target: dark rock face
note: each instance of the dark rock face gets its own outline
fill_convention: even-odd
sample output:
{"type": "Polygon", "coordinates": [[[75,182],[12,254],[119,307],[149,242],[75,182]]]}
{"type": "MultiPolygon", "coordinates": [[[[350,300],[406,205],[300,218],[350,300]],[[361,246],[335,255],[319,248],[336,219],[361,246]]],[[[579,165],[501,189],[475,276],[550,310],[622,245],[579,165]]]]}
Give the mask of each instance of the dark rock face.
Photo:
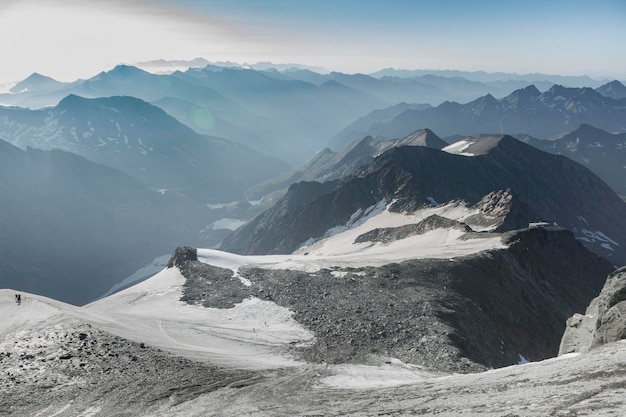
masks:
{"type": "Polygon", "coordinates": [[[620,195],[626,195],[626,172],[624,168],[626,157],[626,133],[611,133],[587,124],[583,124],[570,131],[547,140],[523,137],[519,139],[535,147],[550,153],[563,155],[587,167],[604,181],[620,195]]]}
{"type": "MultiPolygon", "coordinates": [[[[185,262],[181,268],[187,280],[184,299],[214,307],[222,307],[251,295],[289,308],[297,321],[316,334],[315,344],[302,352],[304,359],[315,362],[363,362],[371,355],[388,356],[437,369],[467,372],[519,363],[520,359],[539,360],[556,355],[566,318],[580,306],[585,306],[593,293],[601,288],[605,274],[613,268],[609,263],[585,249],[568,231],[549,231],[539,228],[502,234],[510,248],[501,250],[492,250],[454,259],[430,259],[412,260],[379,267],[323,269],[313,273],[284,270],[269,270],[253,267],[241,267],[237,272],[253,284],[247,288],[229,271],[192,261],[185,262]]],[[[423,228],[445,226],[434,217],[422,223],[423,228]]],[[[393,234],[379,231],[372,238],[391,239],[393,234]]]]}
{"type": "Polygon", "coordinates": [[[222,268],[189,259],[182,262],[177,265],[183,275],[187,278],[183,288],[183,295],[180,300],[192,304],[199,304],[206,307],[225,308],[230,308],[240,302],[250,294],[248,288],[244,286],[238,278],[233,276],[233,272],[229,269],[222,268]]]}
{"type": "Polygon", "coordinates": [[[197,261],[197,249],[189,247],[178,247],[170,259],[167,265],[167,268],[177,267],[181,267],[185,265],[186,261],[197,261]]]}
{"type": "Polygon", "coordinates": [[[317,190],[309,199],[295,198],[300,194],[301,184],[292,186],[285,197],[271,209],[260,215],[224,240],[222,250],[248,254],[289,253],[311,238],[319,238],[330,228],[347,223],[350,219],[382,201],[394,202],[390,209],[397,212],[412,211],[431,204],[429,197],[438,202],[463,201],[470,205],[480,203],[484,214],[499,211],[502,222],[499,231],[511,230],[527,226],[530,222],[544,221],[557,224],[572,231],[593,251],[607,257],[616,266],[626,262],[626,205],[608,186],[586,168],[564,157],[545,153],[508,136],[499,136],[485,139],[473,151],[477,156],[471,157],[461,156],[423,147],[400,147],[391,149],[360,170],[357,174],[336,182],[305,186],[317,190]],[[491,199],[498,202],[489,208],[491,199]],[[506,217],[501,215],[508,210],[506,217]]]}
{"type": "Polygon", "coordinates": [[[594,298],[586,309],[585,315],[575,314],[567,320],[567,327],[562,339],[558,355],[575,352],[585,352],[611,342],[626,339],[626,268],[621,268],[610,274],[598,297],[594,298]]]}
{"type": "Polygon", "coordinates": [[[257,186],[247,192],[253,198],[259,198],[272,192],[282,189],[283,193],[291,184],[301,181],[310,181],[325,182],[336,180],[355,173],[362,167],[372,162],[375,158],[393,147],[406,146],[419,146],[442,150],[448,144],[428,129],[420,129],[400,139],[378,140],[368,136],[354,142],[339,152],[334,152],[329,149],[325,149],[319,153],[301,169],[286,175],[281,175],[257,186]]]}

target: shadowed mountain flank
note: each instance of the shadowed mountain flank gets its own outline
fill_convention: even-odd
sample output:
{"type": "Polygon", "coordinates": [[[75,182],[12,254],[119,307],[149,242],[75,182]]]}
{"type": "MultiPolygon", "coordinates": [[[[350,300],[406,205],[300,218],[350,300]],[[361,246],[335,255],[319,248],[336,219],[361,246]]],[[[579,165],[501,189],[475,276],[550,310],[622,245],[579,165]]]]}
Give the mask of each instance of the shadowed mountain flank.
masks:
{"type": "Polygon", "coordinates": [[[626,205],[608,186],[586,168],[564,157],[545,153],[508,136],[495,136],[481,141],[465,151],[477,153],[472,157],[453,154],[423,147],[394,147],[378,157],[355,174],[338,181],[321,184],[302,183],[292,185],[286,195],[273,207],[227,237],[222,245],[222,249],[246,254],[289,253],[311,239],[319,239],[331,228],[347,224],[356,213],[360,213],[384,200],[391,203],[389,209],[394,212],[411,212],[421,207],[453,201],[463,201],[468,205],[475,205],[491,193],[508,190],[515,196],[506,217],[512,229],[526,226],[533,222],[555,223],[572,231],[586,245],[597,253],[606,256],[615,265],[626,263],[626,224],[619,219],[626,219],[626,205]],[[317,189],[315,194],[305,193],[304,189],[317,189]],[[307,198],[303,199],[298,197],[306,194],[307,198]]]}

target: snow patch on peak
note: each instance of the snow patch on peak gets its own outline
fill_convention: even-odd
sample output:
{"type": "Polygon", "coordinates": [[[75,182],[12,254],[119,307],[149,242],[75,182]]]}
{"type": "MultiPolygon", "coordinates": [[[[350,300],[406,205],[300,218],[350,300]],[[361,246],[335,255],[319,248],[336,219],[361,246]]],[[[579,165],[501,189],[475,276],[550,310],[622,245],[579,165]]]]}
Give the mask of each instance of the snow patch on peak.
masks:
{"type": "Polygon", "coordinates": [[[583,241],[590,242],[598,242],[607,249],[614,250],[610,245],[619,246],[621,245],[606,235],[606,234],[599,230],[593,231],[583,228],[581,231],[583,236],[579,236],[578,239],[583,241]]]}
{"type": "Polygon", "coordinates": [[[386,210],[387,206],[387,202],[384,198],[376,204],[369,207],[364,210],[359,209],[353,213],[348,221],[345,225],[337,226],[328,230],[323,236],[322,239],[329,238],[336,235],[357,227],[386,210]]]}
{"type": "Polygon", "coordinates": [[[389,204],[384,207],[382,202],[367,209],[360,216],[355,216],[349,227],[335,228],[328,236],[300,248],[291,254],[285,255],[266,255],[246,256],[210,249],[197,249],[198,261],[216,266],[233,270],[234,275],[239,267],[248,265],[269,269],[289,269],[310,272],[314,272],[323,268],[379,266],[410,259],[431,258],[453,258],[491,249],[506,248],[499,235],[484,235],[477,238],[465,239],[463,230],[441,228],[388,243],[376,242],[368,242],[354,243],[358,236],[379,228],[399,227],[417,223],[431,216],[436,215],[461,222],[472,215],[477,214],[478,210],[469,208],[458,202],[441,206],[424,208],[412,213],[395,213],[389,211],[389,204]]]}
{"type": "Polygon", "coordinates": [[[341,264],[374,266],[402,260],[424,258],[449,258],[465,255],[487,249],[504,247],[499,236],[487,237],[476,239],[460,239],[464,232],[456,229],[436,229],[420,235],[411,236],[403,239],[384,244],[380,242],[367,242],[355,243],[358,236],[376,229],[399,227],[417,223],[433,215],[437,215],[453,220],[462,221],[476,212],[460,203],[454,203],[446,205],[421,209],[413,213],[393,213],[386,209],[368,217],[354,227],[332,235],[297,250],[293,255],[307,255],[311,263],[320,263],[328,265],[333,262],[341,264]]]}
{"type": "Polygon", "coordinates": [[[466,138],[461,140],[443,148],[442,150],[451,154],[454,154],[468,156],[475,156],[471,153],[467,153],[463,151],[467,150],[475,142],[473,138],[466,138]]]}

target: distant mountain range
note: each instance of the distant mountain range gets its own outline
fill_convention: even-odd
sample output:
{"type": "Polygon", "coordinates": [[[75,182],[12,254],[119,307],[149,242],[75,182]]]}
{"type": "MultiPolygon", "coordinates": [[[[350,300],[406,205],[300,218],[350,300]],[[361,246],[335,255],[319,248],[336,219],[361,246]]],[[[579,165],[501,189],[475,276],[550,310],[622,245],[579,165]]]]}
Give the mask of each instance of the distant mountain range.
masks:
{"type": "Polygon", "coordinates": [[[522,80],[530,84],[534,84],[536,80],[544,80],[554,84],[561,84],[573,87],[596,87],[607,81],[594,79],[586,75],[576,76],[550,75],[551,74],[533,73],[524,74],[500,72],[492,73],[481,71],[439,70],[407,70],[388,68],[370,74],[377,77],[393,76],[407,78],[417,77],[425,75],[432,75],[450,78],[455,77],[461,77],[470,80],[486,83],[522,80]]]}
{"type": "MultiPolygon", "coordinates": [[[[552,84],[563,84],[573,87],[598,86],[604,83],[604,79],[595,79],[585,75],[573,76],[567,76],[554,74],[534,73],[521,74],[517,73],[474,71],[448,70],[432,70],[427,69],[413,70],[386,68],[366,75],[378,78],[389,77],[412,78],[430,75],[447,78],[462,78],[472,81],[477,81],[482,83],[516,81],[521,81],[533,84],[539,80],[543,80],[552,84]]],[[[138,67],[146,69],[155,68],[163,69],[170,68],[187,70],[188,68],[217,67],[253,69],[262,71],[269,70],[280,72],[292,72],[303,71],[314,72],[321,75],[325,75],[332,72],[325,68],[295,63],[276,63],[268,62],[246,63],[238,63],[230,61],[213,62],[202,58],[197,58],[190,60],[155,60],[135,63],[138,67]]]]}
{"type": "Polygon", "coordinates": [[[623,121],[626,117],[626,98],[617,99],[604,96],[599,92],[590,88],[568,88],[556,85],[543,93],[533,86],[517,90],[502,99],[497,99],[489,94],[465,104],[446,102],[436,107],[424,109],[407,109],[399,113],[389,112],[393,117],[388,118],[373,114],[369,116],[369,128],[364,128],[365,120],[358,121],[358,128],[349,127],[333,139],[330,145],[339,146],[356,139],[353,135],[365,132],[375,137],[388,138],[402,137],[416,129],[430,128],[442,136],[461,135],[525,133],[540,138],[547,138],[571,130],[579,124],[589,124],[608,131],[622,132],[626,131],[623,121]]]}
{"type": "MultiPolygon", "coordinates": [[[[384,99],[362,90],[331,80],[318,85],[303,81],[272,76],[274,74],[256,70],[224,68],[219,69],[205,68],[203,69],[191,69],[183,73],[177,72],[173,76],[194,84],[213,89],[230,98],[247,111],[264,121],[272,121],[274,127],[270,130],[265,129],[264,136],[272,139],[263,147],[270,153],[280,155],[290,155],[289,160],[304,153],[310,155],[319,150],[320,138],[328,138],[345,124],[345,120],[352,120],[362,114],[388,103],[384,99]]],[[[265,127],[262,124],[250,129],[258,132],[265,127]]]]}
{"type": "MultiPolygon", "coordinates": [[[[216,65],[210,64],[168,74],[152,74],[135,67],[122,65],[85,80],[78,80],[72,83],[62,83],[36,73],[14,86],[9,94],[0,94],[0,104],[34,108],[56,106],[64,97],[72,94],[87,98],[96,98],[114,96],[132,96],[157,105],[199,133],[226,138],[288,161],[296,166],[305,162],[339,132],[355,120],[375,110],[397,105],[402,102],[437,105],[445,101],[467,102],[484,95],[504,97],[516,89],[535,83],[542,91],[550,88],[552,81],[536,78],[532,79],[497,77],[492,81],[482,81],[449,74],[419,73],[407,78],[402,72],[390,72],[383,76],[317,72],[298,65],[278,66],[269,63],[257,66],[237,67],[227,63],[216,65]]],[[[393,137],[401,137],[419,128],[432,128],[442,134],[449,134],[433,125],[416,127],[393,137]]],[[[351,139],[361,138],[368,134],[377,137],[377,132],[366,132],[360,127],[357,136],[351,135],[351,139]]],[[[198,60],[187,64],[200,64],[205,62],[198,60]]]]}
{"type": "Polygon", "coordinates": [[[263,180],[274,176],[288,169],[288,165],[279,160],[262,154],[247,147],[224,139],[200,135],[170,116],[162,110],[132,96],[88,99],[72,95],[65,98],[55,107],[43,110],[30,110],[15,108],[0,108],[0,137],[20,148],[61,149],[120,170],[157,189],[185,195],[200,202],[222,203],[242,199],[245,190],[263,180]]]}
{"type": "MultiPolygon", "coordinates": [[[[577,178],[590,183],[594,197],[572,188],[562,192],[550,185],[537,186],[534,191],[519,178],[558,177],[571,182],[571,175],[546,166],[571,167],[559,159],[551,162],[529,157],[518,165],[512,154],[527,155],[526,147],[513,152],[509,139],[478,138],[462,142],[462,153],[479,152],[476,161],[491,161],[489,168],[442,150],[447,144],[430,129],[445,137],[454,131],[463,134],[514,131],[518,139],[555,154],[566,155],[596,172],[621,195],[626,188],[623,182],[623,135],[602,130],[620,131],[624,113],[623,85],[617,80],[594,89],[553,86],[543,92],[531,85],[498,99],[489,94],[465,104],[446,102],[436,107],[425,104],[406,104],[416,97],[468,96],[499,87],[478,81],[424,74],[406,78],[391,74],[378,78],[364,74],[318,73],[305,68],[233,68],[211,65],[166,75],[155,75],[131,66],[120,66],[91,78],[64,84],[36,73],[14,86],[10,94],[0,95],[0,101],[36,107],[54,103],[46,108],[0,107],[0,139],[16,146],[28,155],[68,155],[61,150],[113,170],[117,182],[129,177],[138,188],[124,193],[130,201],[144,201],[136,195],[158,193],[168,202],[146,217],[154,226],[182,215],[167,204],[176,200],[187,214],[185,229],[162,238],[169,245],[186,240],[215,246],[233,228],[278,200],[277,205],[229,238],[224,245],[243,252],[291,250],[311,238],[318,238],[332,228],[348,221],[353,214],[385,201],[392,202],[412,190],[415,194],[400,205],[406,209],[461,200],[478,210],[492,201],[504,200],[505,214],[480,219],[503,230],[522,227],[533,221],[556,222],[573,231],[580,240],[615,263],[621,262],[621,226],[608,225],[606,218],[620,218],[619,207],[592,176],[570,167],[577,178]],[[419,167],[378,165],[391,155],[403,160],[403,152],[423,152],[409,158],[419,167]],[[579,203],[589,199],[605,202],[605,207],[579,203]],[[501,162],[492,162],[502,149],[508,149],[501,162]],[[340,132],[331,143],[334,150],[326,148],[327,139],[340,132]],[[577,123],[592,123],[596,128],[586,124],[566,135],[577,123]],[[308,219],[305,226],[297,226],[301,216],[308,219]],[[509,165],[509,171],[499,171],[498,164],[509,165]],[[560,134],[548,140],[542,139],[551,132],[560,134]],[[319,198],[321,206],[306,208],[319,198]]],[[[145,241],[145,250],[134,260],[133,250],[109,251],[112,259],[124,260],[124,273],[161,254],[161,246],[152,244],[149,232],[136,231],[137,240],[93,230],[103,238],[92,247],[105,248],[118,238],[134,247],[145,241]]],[[[18,217],[24,203],[7,192],[6,212],[18,217]]],[[[41,258],[40,270],[62,271],[53,264],[66,255],[53,255],[41,258]]],[[[84,175],[84,188],[100,189],[97,175],[84,175]]],[[[75,213],[76,224],[92,223],[91,210],[75,213]]],[[[51,193],[49,206],[63,206],[64,193],[51,193]]],[[[120,272],[115,279],[103,278],[98,291],[126,277],[120,272]]],[[[52,224],[65,224],[52,215],[72,209],[61,208],[44,218],[52,224]]],[[[29,228],[26,222],[17,222],[12,237],[29,228]]],[[[67,163],[77,177],[83,163],[67,163]]],[[[46,168],[26,158],[36,171],[46,168]]],[[[92,213],[104,212],[117,210],[107,206],[92,213]]],[[[85,275],[86,269],[77,268],[74,275],[85,275]]],[[[74,300],[84,300],[90,296],[84,293],[74,300]]],[[[59,245],[61,253],[72,245],[59,245]]],[[[127,207],[114,196],[117,206],[127,207]]],[[[67,197],[81,201],[78,194],[67,197]]]]}

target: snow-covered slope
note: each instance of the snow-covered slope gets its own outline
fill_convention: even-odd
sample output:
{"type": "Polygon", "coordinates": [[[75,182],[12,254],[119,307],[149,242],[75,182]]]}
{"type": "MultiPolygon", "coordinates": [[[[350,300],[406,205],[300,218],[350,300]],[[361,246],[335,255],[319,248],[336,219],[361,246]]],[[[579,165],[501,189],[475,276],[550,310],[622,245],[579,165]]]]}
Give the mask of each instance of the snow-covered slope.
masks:
{"type": "Polygon", "coordinates": [[[14,332],[35,330],[44,327],[60,324],[64,322],[74,322],[85,318],[85,313],[81,308],[44,297],[32,294],[21,294],[21,305],[16,304],[14,296],[19,293],[8,289],[0,289],[0,321],[0,335],[5,335],[14,332]]]}
{"type": "Polygon", "coordinates": [[[626,412],[623,368],[626,364],[626,343],[622,342],[608,346],[592,354],[573,356],[467,375],[452,375],[434,374],[395,363],[368,367],[350,366],[325,366],[310,373],[295,373],[238,390],[223,390],[205,395],[192,402],[160,411],[156,416],[178,416],[305,415],[336,415],[369,416],[391,415],[406,416],[434,416],[455,417],[460,415],[475,416],[619,416],[626,412]],[[273,396],[262,395],[271,390],[273,396]]]}
{"type": "Polygon", "coordinates": [[[180,301],[185,280],[177,268],[170,268],[139,284],[86,306],[87,311],[99,314],[98,326],[114,334],[139,342],[143,342],[194,360],[206,361],[217,364],[243,368],[269,368],[299,365],[285,354],[278,354],[276,348],[291,344],[306,343],[312,339],[312,335],[293,320],[288,310],[268,301],[250,298],[230,309],[212,309],[191,305],[180,301]]]}
{"type": "Polygon", "coordinates": [[[386,243],[368,241],[357,243],[357,237],[381,228],[397,228],[409,225],[414,225],[434,215],[461,222],[478,213],[477,209],[468,208],[463,203],[455,203],[418,210],[412,213],[396,213],[388,211],[390,206],[384,199],[377,204],[370,207],[363,214],[360,210],[354,214],[349,222],[328,231],[321,239],[304,242],[302,246],[291,255],[270,255],[244,256],[216,250],[202,249],[198,251],[199,260],[213,265],[231,269],[246,265],[252,265],[270,269],[286,269],[312,272],[322,268],[380,266],[390,263],[411,259],[438,258],[452,258],[471,254],[486,250],[506,247],[499,235],[468,235],[458,229],[438,228],[386,243]]]}
{"type": "Polygon", "coordinates": [[[270,368],[300,365],[287,352],[276,348],[310,341],[313,336],[294,321],[289,311],[271,302],[250,298],[230,309],[210,309],[186,304],[180,300],[185,280],[176,267],[162,271],[146,281],[81,308],[32,294],[23,294],[21,306],[14,302],[14,290],[0,290],[0,312],[3,318],[0,324],[0,335],[27,333],[57,326],[71,326],[83,323],[138,343],[144,343],[190,359],[241,368],[270,368]]]}

